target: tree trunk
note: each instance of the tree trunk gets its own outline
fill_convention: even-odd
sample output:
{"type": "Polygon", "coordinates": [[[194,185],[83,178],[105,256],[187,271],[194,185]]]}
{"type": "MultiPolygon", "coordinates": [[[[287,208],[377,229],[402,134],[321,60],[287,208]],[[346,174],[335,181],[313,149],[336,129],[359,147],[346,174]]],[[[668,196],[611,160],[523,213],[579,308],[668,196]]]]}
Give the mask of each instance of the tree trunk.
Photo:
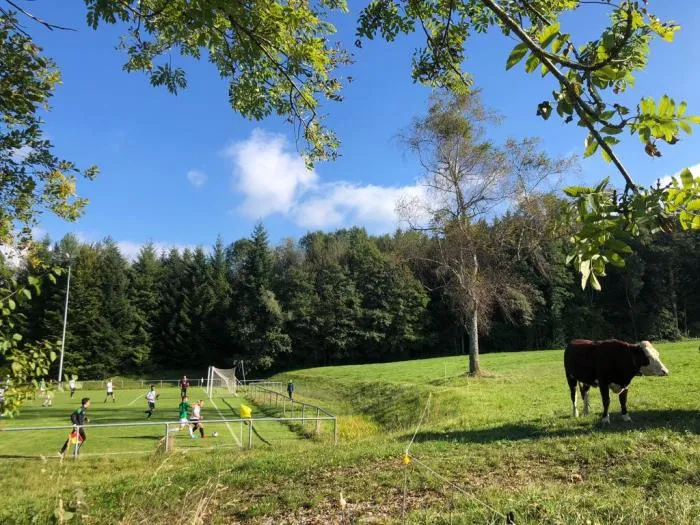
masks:
{"type": "Polygon", "coordinates": [[[480,372],[479,353],[478,317],[477,307],[476,309],[475,307],[471,314],[470,322],[467,328],[469,335],[469,375],[475,375],[480,372]]]}
{"type": "Polygon", "coordinates": [[[636,322],[636,318],[635,318],[633,306],[630,299],[629,293],[629,289],[627,281],[625,279],[625,294],[626,300],[628,307],[629,314],[633,329],[634,335],[634,340],[638,342],[638,332],[636,322]]]}
{"type": "Polygon", "coordinates": [[[674,319],[675,324],[676,332],[679,332],[680,326],[678,314],[677,299],[676,294],[674,273],[671,264],[668,268],[669,276],[669,280],[671,296],[672,307],[674,319]]]}

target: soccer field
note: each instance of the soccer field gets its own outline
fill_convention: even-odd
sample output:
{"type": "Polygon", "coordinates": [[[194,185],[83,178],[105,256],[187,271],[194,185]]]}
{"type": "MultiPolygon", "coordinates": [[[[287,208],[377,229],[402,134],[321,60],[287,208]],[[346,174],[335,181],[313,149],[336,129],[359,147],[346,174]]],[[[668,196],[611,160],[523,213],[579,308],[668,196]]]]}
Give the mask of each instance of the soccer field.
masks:
{"type": "Polygon", "coordinates": [[[248,424],[238,422],[226,423],[221,420],[239,418],[241,404],[245,403],[253,407],[253,417],[264,416],[255,406],[241,396],[237,397],[222,389],[209,401],[203,388],[190,388],[188,395],[191,405],[199,399],[205,400],[202,412],[206,438],[191,439],[186,429],[178,431],[178,405],[180,401],[179,388],[165,388],[156,392],[160,395],[151,419],[146,419],[146,390],[115,390],[116,401],[105,400],[105,390],[78,390],[71,400],[69,392],[54,391],[53,407],[42,407],[43,397],[27,402],[18,418],[0,418],[0,459],[35,457],[58,457],[58,451],[70,432],[70,428],[47,430],[3,431],[14,428],[61,426],[71,426],[70,413],[80,406],[80,399],[88,396],[92,401],[87,413],[89,421],[85,428],[87,438],[80,452],[81,456],[109,454],[150,453],[158,449],[166,433],[166,423],[170,424],[170,450],[247,446],[250,438],[253,447],[272,446],[281,442],[300,439],[300,435],[283,422],[273,421],[256,421],[251,431],[248,424]],[[124,424],[129,426],[101,427],[105,424],[124,424]]]}

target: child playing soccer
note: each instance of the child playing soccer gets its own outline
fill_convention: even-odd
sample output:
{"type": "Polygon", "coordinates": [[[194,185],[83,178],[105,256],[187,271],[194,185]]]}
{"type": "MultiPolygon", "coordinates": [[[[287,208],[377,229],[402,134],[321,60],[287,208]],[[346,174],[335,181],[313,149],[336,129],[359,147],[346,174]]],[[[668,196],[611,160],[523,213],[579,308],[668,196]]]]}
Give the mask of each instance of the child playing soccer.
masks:
{"type": "Polygon", "coordinates": [[[156,394],[154,385],[151,385],[151,389],[146,395],[145,397],[148,403],[148,408],[145,412],[147,415],[147,419],[150,419],[155,409],[155,403],[159,396],[156,394]]]}
{"type": "Polygon", "coordinates": [[[108,398],[112,398],[113,402],[116,402],[115,395],[114,397],[113,383],[111,379],[109,379],[106,384],[106,391],[107,389],[106,397],[104,403],[106,403],[108,398]]]}
{"type": "Polygon", "coordinates": [[[179,430],[181,430],[188,426],[188,411],[190,410],[190,406],[187,396],[183,396],[181,402],[178,407],[179,411],[179,418],[180,426],[179,430]]]}
{"type": "MultiPolygon", "coordinates": [[[[79,437],[78,438],[78,447],[75,453],[77,455],[80,449],[86,440],[86,436],[84,428],[84,424],[90,420],[86,417],[86,412],[90,405],[90,399],[86,397],[81,400],[81,406],[72,413],[70,417],[71,421],[77,428],[79,437]]],[[[59,456],[63,456],[67,448],[70,441],[70,437],[65,442],[59,452],[59,456]]]]}
{"type": "Polygon", "coordinates": [[[203,404],[203,400],[198,400],[196,404],[192,407],[192,417],[190,418],[190,422],[192,425],[190,429],[190,437],[194,439],[195,438],[194,431],[199,430],[201,438],[205,437],[204,429],[202,423],[203,417],[201,414],[201,409],[203,404]]]}

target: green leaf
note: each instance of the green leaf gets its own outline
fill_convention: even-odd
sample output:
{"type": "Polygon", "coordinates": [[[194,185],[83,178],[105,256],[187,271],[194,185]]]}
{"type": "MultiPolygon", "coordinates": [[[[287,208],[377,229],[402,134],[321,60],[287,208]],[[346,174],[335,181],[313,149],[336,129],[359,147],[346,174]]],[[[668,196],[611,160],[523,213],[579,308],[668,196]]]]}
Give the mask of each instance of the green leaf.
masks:
{"type": "Polygon", "coordinates": [[[22,340],[22,335],[18,333],[14,333],[12,337],[14,341],[16,341],[18,342],[22,340]]]}
{"type": "Polygon", "coordinates": [[[686,210],[691,211],[700,210],[700,199],[696,199],[692,201],[686,206],[686,210]]]}
{"type": "Polygon", "coordinates": [[[591,273],[590,276],[590,281],[592,288],[596,290],[597,291],[601,291],[601,286],[599,281],[595,274],[596,273],[591,273]]]}
{"type": "Polygon", "coordinates": [[[584,146],[585,144],[584,158],[589,157],[594,154],[598,147],[598,143],[593,135],[589,134],[585,140],[584,146]]]}
{"type": "Polygon", "coordinates": [[[686,169],[685,169],[681,172],[680,177],[684,188],[690,188],[693,184],[693,180],[694,178],[691,172],[687,167],[686,169]]]}
{"type": "Polygon", "coordinates": [[[531,73],[536,69],[540,62],[539,58],[535,55],[534,54],[529,56],[526,62],[526,68],[525,68],[527,73],[531,73]]]}
{"type": "Polygon", "coordinates": [[[22,294],[28,299],[31,300],[32,296],[31,292],[29,289],[25,288],[21,290],[22,294]]]}
{"type": "Polygon", "coordinates": [[[565,194],[570,197],[575,198],[585,193],[590,193],[591,189],[587,187],[577,186],[571,186],[563,189],[565,194]]]}
{"type": "Polygon", "coordinates": [[[561,23],[557,22],[543,29],[539,36],[540,43],[543,48],[547,48],[554,39],[559,31],[561,23]]]}
{"type": "Polygon", "coordinates": [[[686,112],[687,108],[687,103],[684,101],[682,101],[679,105],[678,107],[677,116],[680,117],[684,116],[686,112]]]}
{"type": "Polygon", "coordinates": [[[15,301],[11,298],[9,299],[8,300],[8,305],[10,309],[11,310],[15,310],[16,306],[16,305],[15,301]]]}
{"type": "Polygon", "coordinates": [[[510,69],[522,60],[527,53],[529,49],[527,45],[523,43],[516,45],[507,60],[506,71],[510,69]]]}
{"type": "Polygon", "coordinates": [[[617,239],[611,238],[606,242],[606,246],[610,249],[617,253],[632,254],[633,252],[632,248],[624,242],[617,239]]]}

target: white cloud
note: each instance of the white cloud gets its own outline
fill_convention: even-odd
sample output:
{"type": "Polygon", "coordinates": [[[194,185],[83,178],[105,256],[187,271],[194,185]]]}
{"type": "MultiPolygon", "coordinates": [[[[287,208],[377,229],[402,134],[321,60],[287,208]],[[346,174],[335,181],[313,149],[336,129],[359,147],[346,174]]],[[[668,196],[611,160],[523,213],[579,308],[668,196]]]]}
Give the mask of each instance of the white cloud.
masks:
{"type": "MultiPolygon", "coordinates": [[[[674,178],[680,182],[680,171],[672,175],[668,175],[658,179],[659,184],[663,187],[671,183],[674,178]]],[[[695,177],[700,176],[700,163],[693,166],[689,167],[690,170],[695,177]]]]}
{"type": "Polygon", "coordinates": [[[297,225],[310,228],[324,228],[352,224],[360,224],[373,231],[390,231],[398,226],[399,220],[396,211],[397,203],[402,200],[408,200],[420,197],[424,192],[420,186],[406,186],[402,187],[367,185],[356,185],[345,182],[322,185],[314,195],[299,203],[294,212],[294,218],[297,225]]]}
{"type": "Polygon", "coordinates": [[[248,217],[261,218],[277,213],[289,217],[300,227],[321,229],[353,224],[362,225],[373,231],[390,231],[398,225],[396,206],[400,199],[416,197],[423,194],[422,188],[415,186],[394,186],[360,185],[345,181],[330,183],[320,183],[316,172],[307,169],[300,155],[291,149],[285,137],[281,135],[268,133],[259,129],[254,131],[249,139],[230,145],[224,153],[232,159],[234,165],[233,184],[235,190],[243,194],[244,201],[237,211],[248,217]]]}
{"type": "Polygon", "coordinates": [[[198,170],[189,170],[186,175],[187,179],[191,185],[195,187],[195,188],[199,188],[205,184],[208,178],[206,174],[198,170]]]}
{"type": "Polygon", "coordinates": [[[307,169],[303,160],[297,153],[288,151],[287,141],[283,135],[268,133],[256,128],[249,139],[230,145],[224,154],[232,159],[234,166],[233,186],[246,197],[238,210],[244,215],[251,218],[260,218],[276,213],[288,214],[301,196],[316,183],[318,177],[315,171],[307,169]]]}

